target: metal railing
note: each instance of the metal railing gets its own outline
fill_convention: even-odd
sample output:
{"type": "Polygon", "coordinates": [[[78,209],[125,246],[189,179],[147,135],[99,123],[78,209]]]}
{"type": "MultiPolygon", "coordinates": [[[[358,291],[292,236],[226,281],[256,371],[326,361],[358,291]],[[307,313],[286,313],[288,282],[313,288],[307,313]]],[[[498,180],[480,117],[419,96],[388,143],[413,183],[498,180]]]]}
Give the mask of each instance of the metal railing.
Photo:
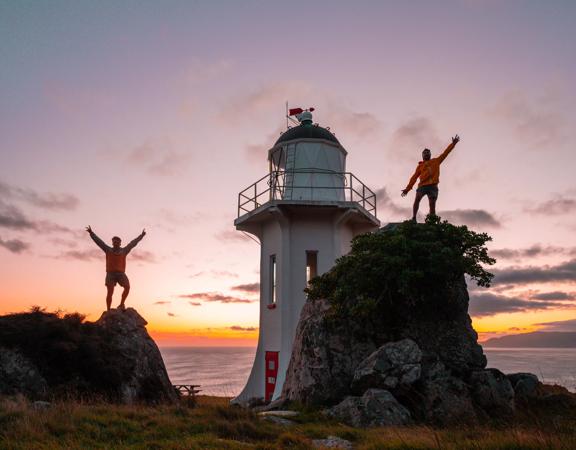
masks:
{"type": "Polygon", "coordinates": [[[321,195],[313,195],[321,191],[332,190],[340,191],[339,201],[355,202],[359,204],[369,213],[376,217],[376,196],[374,192],[350,172],[334,172],[310,169],[308,170],[280,171],[272,171],[239,193],[238,200],[238,217],[254,210],[266,203],[273,200],[298,200],[293,198],[292,192],[307,192],[306,200],[327,200],[321,195]],[[300,185],[294,184],[298,174],[305,174],[310,176],[321,175],[341,178],[341,185],[300,185]]]}

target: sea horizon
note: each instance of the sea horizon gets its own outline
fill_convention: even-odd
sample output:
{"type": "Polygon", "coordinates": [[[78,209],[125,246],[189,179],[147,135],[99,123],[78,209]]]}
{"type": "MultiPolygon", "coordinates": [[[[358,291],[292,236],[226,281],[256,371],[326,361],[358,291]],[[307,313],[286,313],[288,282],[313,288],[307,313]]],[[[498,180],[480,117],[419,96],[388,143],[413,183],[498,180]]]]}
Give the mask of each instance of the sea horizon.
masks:
{"type": "MultiPolygon", "coordinates": [[[[187,346],[161,346],[160,349],[172,384],[200,384],[201,394],[228,397],[233,397],[239,394],[246,382],[253,364],[256,347],[239,347],[221,346],[209,347],[187,346]]],[[[572,392],[576,392],[576,348],[511,348],[483,347],[488,361],[487,368],[495,368],[505,373],[529,372],[538,376],[539,380],[547,384],[557,384],[565,387],[572,392]]]]}

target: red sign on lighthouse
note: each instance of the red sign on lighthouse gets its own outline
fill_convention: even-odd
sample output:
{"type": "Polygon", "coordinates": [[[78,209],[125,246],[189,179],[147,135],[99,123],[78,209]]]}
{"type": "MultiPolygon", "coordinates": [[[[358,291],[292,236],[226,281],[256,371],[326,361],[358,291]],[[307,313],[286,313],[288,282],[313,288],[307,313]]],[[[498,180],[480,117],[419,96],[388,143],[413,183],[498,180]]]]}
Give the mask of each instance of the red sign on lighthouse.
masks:
{"type": "Polygon", "coordinates": [[[272,398],[275,389],[278,370],[279,352],[270,351],[266,351],[265,356],[265,401],[269,402],[272,398]]]}

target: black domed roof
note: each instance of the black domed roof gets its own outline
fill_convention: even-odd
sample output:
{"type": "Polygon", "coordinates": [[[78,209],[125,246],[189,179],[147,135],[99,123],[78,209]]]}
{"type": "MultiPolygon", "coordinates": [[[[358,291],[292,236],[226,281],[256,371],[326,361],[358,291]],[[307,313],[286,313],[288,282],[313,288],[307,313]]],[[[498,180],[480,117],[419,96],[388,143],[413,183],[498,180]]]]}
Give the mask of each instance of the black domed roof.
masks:
{"type": "Polygon", "coordinates": [[[279,137],[275,144],[276,145],[282,142],[290,141],[296,139],[324,139],[340,144],[337,138],[328,130],[317,125],[307,124],[303,124],[289,129],[279,137]]]}

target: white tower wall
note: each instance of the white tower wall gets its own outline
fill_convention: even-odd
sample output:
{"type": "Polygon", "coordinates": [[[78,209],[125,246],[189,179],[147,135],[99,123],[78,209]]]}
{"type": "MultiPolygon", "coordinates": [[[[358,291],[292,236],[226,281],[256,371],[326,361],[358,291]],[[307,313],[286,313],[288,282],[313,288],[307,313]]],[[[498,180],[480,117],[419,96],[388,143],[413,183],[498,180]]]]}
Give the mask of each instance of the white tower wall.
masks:
{"type": "Polygon", "coordinates": [[[235,401],[240,402],[264,397],[265,375],[265,352],[279,352],[279,363],[275,388],[272,400],[276,399],[281,392],[292,351],[292,347],[302,307],[306,301],[306,295],[303,290],[306,286],[307,251],[317,251],[317,274],[321,275],[331,269],[336,259],[349,251],[352,237],[360,233],[368,231],[374,227],[356,221],[357,215],[344,208],[328,208],[293,207],[289,208],[271,208],[264,220],[245,229],[258,237],[261,242],[260,287],[261,300],[260,307],[260,335],[253,368],[245,388],[235,401]],[[274,309],[269,309],[269,302],[272,277],[270,259],[271,255],[276,255],[277,273],[277,300],[274,309]]]}

